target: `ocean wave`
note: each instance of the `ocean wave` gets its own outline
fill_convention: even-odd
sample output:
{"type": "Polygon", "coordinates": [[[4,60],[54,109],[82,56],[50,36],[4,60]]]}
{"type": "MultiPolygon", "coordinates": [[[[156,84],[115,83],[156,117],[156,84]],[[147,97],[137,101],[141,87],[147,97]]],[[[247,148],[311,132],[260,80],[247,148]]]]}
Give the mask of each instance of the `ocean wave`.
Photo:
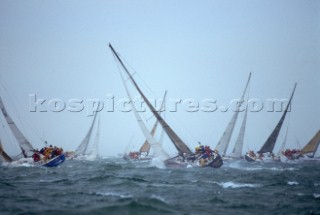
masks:
{"type": "Polygon", "coordinates": [[[315,199],[320,199],[320,194],[314,193],[313,195],[315,199]]]}
{"type": "Polygon", "coordinates": [[[166,169],[166,167],[163,161],[162,161],[158,158],[153,158],[151,161],[149,166],[158,168],[159,169],[166,169]]]}
{"type": "Polygon", "coordinates": [[[287,184],[290,185],[298,185],[299,183],[295,181],[288,181],[287,184]]]}
{"type": "Polygon", "coordinates": [[[178,213],[173,207],[169,205],[158,196],[156,197],[152,196],[149,198],[137,198],[127,199],[119,201],[116,202],[111,205],[105,206],[98,208],[86,211],[87,214],[105,214],[106,212],[109,214],[146,214],[150,215],[167,214],[181,214],[181,212],[178,213]]]}
{"type": "Polygon", "coordinates": [[[242,188],[247,187],[252,188],[258,187],[262,186],[259,184],[255,184],[243,183],[239,183],[230,181],[228,182],[217,182],[217,184],[224,188],[242,188]]]}
{"type": "Polygon", "coordinates": [[[123,199],[128,198],[132,198],[133,196],[129,194],[123,194],[115,192],[96,192],[94,193],[95,195],[104,196],[119,197],[123,199]]]}
{"type": "Polygon", "coordinates": [[[152,194],[151,197],[151,199],[155,199],[167,204],[169,203],[162,197],[158,195],[152,194]]]}
{"type": "Polygon", "coordinates": [[[238,162],[235,162],[231,163],[227,166],[230,168],[242,170],[249,171],[263,171],[267,170],[274,171],[293,171],[297,169],[293,167],[273,167],[275,166],[270,167],[270,166],[271,165],[267,166],[263,163],[259,164],[255,163],[248,163],[238,162]]]}
{"type": "Polygon", "coordinates": [[[3,162],[1,165],[4,167],[9,167],[13,168],[22,167],[32,167],[36,166],[32,163],[24,162],[12,161],[14,162],[3,162]]]}

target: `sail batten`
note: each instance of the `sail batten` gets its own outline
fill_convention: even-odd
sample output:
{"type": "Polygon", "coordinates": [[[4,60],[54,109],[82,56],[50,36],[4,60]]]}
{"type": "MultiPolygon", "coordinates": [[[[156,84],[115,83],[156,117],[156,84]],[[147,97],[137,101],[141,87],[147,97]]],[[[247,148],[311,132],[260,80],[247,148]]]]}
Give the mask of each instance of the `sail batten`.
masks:
{"type": "Polygon", "coordinates": [[[181,154],[185,153],[190,154],[192,153],[188,146],[182,141],[182,140],[172,129],[160,115],[152,105],[143,93],[124,64],[120,58],[111,45],[110,43],[109,46],[111,50],[129,77],[131,81],[139,93],[150,109],[165,131],[173,143],[176,148],[179,152],[181,154]]]}
{"type": "Polygon", "coordinates": [[[27,157],[29,152],[33,152],[34,150],[33,146],[31,144],[23,134],[17,126],[9,115],[7,111],[1,98],[0,96],[0,108],[4,117],[5,117],[6,121],[9,126],[10,129],[18,143],[22,152],[25,158],[26,157],[27,157]]]}
{"type": "Polygon", "coordinates": [[[284,112],[278,123],[271,134],[270,135],[264,144],[258,152],[259,153],[268,153],[266,152],[272,153],[277,139],[284,121],[289,108],[291,104],[291,101],[293,97],[297,84],[296,85],[295,83],[294,88],[288,103],[284,112]]]}

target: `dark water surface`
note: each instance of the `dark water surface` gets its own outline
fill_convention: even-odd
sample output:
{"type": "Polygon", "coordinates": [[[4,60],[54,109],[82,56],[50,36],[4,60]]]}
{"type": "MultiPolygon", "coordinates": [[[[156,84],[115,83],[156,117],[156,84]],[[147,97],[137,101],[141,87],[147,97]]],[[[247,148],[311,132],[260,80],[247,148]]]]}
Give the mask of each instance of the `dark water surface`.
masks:
{"type": "Polygon", "coordinates": [[[130,214],[219,214],[264,214],[268,215],[275,214],[320,214],[320,163],[286,164],[277,163],[261,164],[254,164],[241,161],[225,164],[221,169],[201,168],[171,169],[161,169],[156,161],[149,163],[127,163],[121,159],[110,158],[97,161],[67,161],[57,168],[36,167],[28,166],[14,166],[1,165],[0,170],[0,214],[117,214],[121,215],[130,214]]]}

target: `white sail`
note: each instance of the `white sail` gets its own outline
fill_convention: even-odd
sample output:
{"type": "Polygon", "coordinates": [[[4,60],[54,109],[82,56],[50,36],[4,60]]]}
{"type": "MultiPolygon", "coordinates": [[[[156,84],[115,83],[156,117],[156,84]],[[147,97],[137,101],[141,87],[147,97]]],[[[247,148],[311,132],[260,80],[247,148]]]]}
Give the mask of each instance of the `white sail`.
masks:
{"type": "Polygon", "coordinates": [[[287,138],[288,130],[289,125],[286,130],[285,136],[283,141],[276,155],[278,158],[281,154],[281,152],[285,150],[287,138]]]}
{"type": "Polygon", "coordinates": [[[14,136],[17,141],[24,156],[24,157],[28,157],[29,155],[33,153],[34,149],[30,142],[27,139],[22,133],[20,130],[9,115],[7,111],[1,98],[0,96],[0,108],[4,117],[5,117],[6,121],[10,128],[14,136]]]}
{"type": "Polygon", "coordinates": [[[223,156],[225,155],[234,129],[238,116],[241,105],[243,101],[244,97],[245,94],[250,81],[251,75],[251,73],[250,72],[248,80],[246,84],[245,88],[240,100],[240,103],[238,103],[237,107],[226,129],[216,147],[216,148],[219,152],[221,156],[223,156]]]}
{"type": "Polygon", "coordinates": [[[137,90],[149,108],[161,125],[181,156],[185,153],[186,154],[192,154],[192,152],[190,149],[183,141],[167,123],[160,115],[152,105],[141,90],[126,67],[125,66],[120,58],[111,45],[110,43],[109,45],[110,49],[117,59],[129,77],[129,78],[134,86],[137,90]]]}
{"type": "Polygon", "coordinates": [[[169,157],[169,156],[157,142],[152,135],[148,129],[140,116],[137,111],[134,104],[130,94],[128,90],[128,88],[125,82],[123,75],[120,73],[123,83],[125,87],[126,92],[128,97],[131,102],[130,102],[133,112],[140,127],[144,135],[151,147],[154,152],[156,157],[163,161],[167,160],[169,157]]]}
{"type": "Polygon", "coordinates": [[[233,116],[226,129],[216,147],[216,149],[219,151],[220,155],[224,156],[225,155],[233,132],[235,125],[239,112],[237,110],[233,115],[233,116]]]}
{"type": "Polygon", "coordinates": [[[94,142],[93,142],[91,150],[88,155],[87,160],[96,160],[98,157],[99,148],[100,132],[100,117],[99,115],[98,123],[96,131],[96,135],[94,139],[94,142]]]}
{"type": "Polygon", "coordinates": [[[98,114],[98,112],[96,112],[93,119],[91,126],[89,129],[89,130],[84,138],[78,147],[75,151],[74,155],[76,156],[79,155],[85,155],[86,153],[86,151],[88,147],[90,139],[92,132],[96,119],[96,118],[98,114]]]}
{"type": "MultiPolygon", "coordinates": [[[[147,154],[147,155],[149,154],[150,146],[149,142],[146,139],[144,143],[141,147],[139,151],[140,153],[144,153],[143,152],[147,154]]],[[[154,138],[159,122],[157,119],[151,131],[151,134],[154,138]]],[[[162,101],[162,103],[160,109],[161,112],[163,109],[166,97],[167,92],[166,90],[162,101]]],[[[162,130],[162,136],[163,134],[163,128],[162,130]]]]}
{"type": "Polygon", "coordinates": [[[236,141],[234,148],[232,152],[232,156],[239,158],[242,156],[242,153],[244,141],[246,127],[247,115],[247,107],[246,109],[243,118],[242,124],[240,129],[239,134],[236,141]]]}

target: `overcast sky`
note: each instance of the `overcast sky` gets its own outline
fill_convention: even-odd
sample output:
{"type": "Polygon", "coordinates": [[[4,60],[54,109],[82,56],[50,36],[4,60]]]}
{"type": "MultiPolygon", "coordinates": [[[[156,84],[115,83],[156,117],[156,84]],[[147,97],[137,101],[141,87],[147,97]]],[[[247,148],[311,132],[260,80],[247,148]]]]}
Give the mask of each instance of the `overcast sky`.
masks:
{"type": "MultiPolygon", "coordinates": [[[[279,137],[279,143],[283,140],[285,128],[289,125],[288,142],[289,146],[297,148],[299,144],[303,146],[320,129],[320,96],[319,92],[320,66],[320,1],[280,0],[252,1],[152,1],[148,0],[130,1],[48,1],[33,0],[27,1],[1,0],[0,8],[0,92],[9,113],[33,145],[38,148],[43,147],[43,139],[54,145],[61,146],[66,150],[75,150],[90,127],[92,117],[88,117],[87,107],[81,112],[72,112],[65,110],[58,112],[51,112],[47,104],[48,112],[30,112],[30,95],[34,94],[39,99],[59,99],[66,102],[71,99],[89,100],[95,98],[106,101],[110,95],[114,95],[115,101],[127,98],[114,58],[108,47],[109,41],[136,73],[143,90],[150,96],[152,90],[154,97],[161,98],[165,90],[168,90],[167,99],[193,99],[199,101],[206,99],[215,99],[218,107],[229,105],[231,100],[240,97],[250,72],[252,76],[250,88],[250,97],[264,101],[268,99],[289,99],[295,82],[298,83],[291,110],[285,122],[279,137]]],[[[166,113],[168,122],[173,128],[192,149],[196,146],[198,140],[213,147],[219,140],[232,116],[233,111],[195,112],[185,112],[182,106],[178,106],[178,111],[166,113]]],[[[143,143],[144,139],[132,112],[111,111],[101,110],[101,132],[100,155],[116,155],[123,152],[130,141],[137,149],[143,143]]],[[[249,112],[245,142],[245,148],[259,149],[280,119],[282,113],[268,111],[264,109],[258,112],[249,112]]],[[[1,114],[1,126],[0,137],[6,150],[12,155],[18,153],[19,149],[12,137],[1,114]]],[[[150,117],[152,113],[146,113],[145,117],[150,117]]],[[[238,134],[238,124],[234,136],[238,134]]],[[[174,153],[172,146],[169,153],[174,153]]]]}

